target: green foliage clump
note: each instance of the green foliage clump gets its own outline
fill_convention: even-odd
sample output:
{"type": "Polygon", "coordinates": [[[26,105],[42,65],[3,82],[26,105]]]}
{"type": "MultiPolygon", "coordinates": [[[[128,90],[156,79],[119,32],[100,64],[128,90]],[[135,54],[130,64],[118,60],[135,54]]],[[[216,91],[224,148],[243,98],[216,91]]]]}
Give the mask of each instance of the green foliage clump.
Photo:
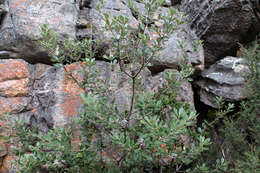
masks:
{"type": "Polygon", "coordinates": [[[247,79],[247,83],[245,89],[245,93],[249,99],[241,103],[241,107],[236,119],[230,120],[225,121],[225,127],[222,132],[223,135],[224,130],[232,132],[228,135],[226,134],[227,139],[229,140],[230,152],[229,156],[231,164],[231,172],[239,172],[242,170],[246,173],[256,173],[260,171],[260,47],[258,43],[254,43],[256,44],[247,50],[243,46],[241,49],[245,55],[246,61],[246,65],[248,66],[249,70],[245,77],[247,79]]]}

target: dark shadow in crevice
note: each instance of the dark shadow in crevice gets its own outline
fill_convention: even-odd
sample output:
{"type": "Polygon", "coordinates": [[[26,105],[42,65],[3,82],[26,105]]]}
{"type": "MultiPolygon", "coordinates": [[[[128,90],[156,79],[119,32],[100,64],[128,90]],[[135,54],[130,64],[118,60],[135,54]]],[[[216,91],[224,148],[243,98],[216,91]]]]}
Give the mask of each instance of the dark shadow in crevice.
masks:
{"type": "Polygon", "coordinates": [[[154,65],[147,68],[150,70],[150,71],[152,75],[153,76],[154,76],[162,72],[167,69],[167,66],[163,65],[154,65]]]}
{"type": "Polygon", "coordinates": [[[2,25],[6,15],[7,15],[7,11],[5,10],[4,6],[0,4],[0,29],[2,25]]]}
{"type": "Polygon", "coordinates": [[[209,110],[213,110],[214,109],[209,106],[205,105],[204,103],[200,101],[200,97],[198,93],[198,88],[196,88],[193,84],[192,87],[194,94],[194,103],[195,109],[198,115],[197,120],[197,126],[200,127],[201,127],[205,120],[208,120],[208,114],[209,110]]]}

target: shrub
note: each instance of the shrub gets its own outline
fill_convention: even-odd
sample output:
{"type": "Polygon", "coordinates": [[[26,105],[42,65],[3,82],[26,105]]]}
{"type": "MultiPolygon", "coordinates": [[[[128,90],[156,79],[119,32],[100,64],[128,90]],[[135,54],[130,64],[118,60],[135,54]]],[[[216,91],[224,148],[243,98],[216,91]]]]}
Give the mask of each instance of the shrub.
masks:
{"type": "MultiPolygon", "coordinates": [[[[131,85],[131,102],[128,110],[120,111],[112,98],[109,85],[98,78],[98,73],[95,69],[95,57],[100,44],[100,40],[86,39],[80,42],[70,39],[66,39],[61,43],[58,36],[45,25],[41,26],[41,34],[39,44],[42,48],[47,49],[57,66],[62,67],[68,74],[85,92],[81,95],[85,104],[84,109],[81,114],[75,121],[79,124],[81,132],[77,150],[72,142],[73,134],[70,128],[55,127],[45,134],[26,127],[22,121],[18,122],[16,128],[24,127],[17,135],[18,146],[16,154],[19,158],[16,163],[21,172],[35,172],[41,169],[47,169],[51,172],[167,172],[194,172],[209,169],[204,165],[199,165],[198,159],[203,151],[207,150],[210,143],[210,139],[205,137],[203,128],[196,128],[196,121],[197,115],[195,110],[176,101],[176,89],[180,82],[190,81],[189,76],[194,72],[189,64],[181,64],[182,69],[178,75],[172,72],[166,72],[166,83],[164,83],[161,90],[152,93],[143,89],[140,75],[145,68],[150,66],[151,62],[163,48],[164,43],[168,40],[170,34],[177,30],[182,21],[175,16],[179,13],[174,9],[169,8],[168,13],[160,13],[159,7],[165,2],[161,0],[141,0],[145,8],[143,12],[139,12],[133,3],[129,1],[128,5],[138,20],[137,30],[130,29],[128,17],[120,15],[111,17],[108,13],[102,14],[100,6],[99,9],[101,19],[105,22],[104,30],[112,32],[109,41],[112,45],[104,56],[113,66],[119,65],[121,73],[127,76],[131,85]],[[88,75],[83,81],[77,80],[74,75],[66,70],[65,64],[79,61],[83,61],[83,73],[88,75]],[[93,87],[98,83],[103,87],[99,88],[93,87]],[[153,39],[152,34],[156,34],[156,39],[153,39]],[[107,156],[108,152],[112,152],[111,156],[107,156]],[[33,137],[33,141],[28,137],[33,137]]],[[[223,165],[220,161],[217,165],[223,165]]]]}

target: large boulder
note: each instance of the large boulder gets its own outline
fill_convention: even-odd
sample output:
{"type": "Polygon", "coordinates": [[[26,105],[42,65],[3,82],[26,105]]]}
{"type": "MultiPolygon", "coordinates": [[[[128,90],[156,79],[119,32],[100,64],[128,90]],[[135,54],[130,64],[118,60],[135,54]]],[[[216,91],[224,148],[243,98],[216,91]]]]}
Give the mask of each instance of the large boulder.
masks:
{"type": "Polygon", "coordinates": [[[173,69],[178,69],[179,66],[180,68],[180,64],[183,64],[188,63],[194,67],[196,71],[202,71],[204,68],[204,51],[202,46],[200,44],[197,48],[194,44],[194,40],[198,40],[196,36],[195,35],[191,33],[188,26],[184,24],[180,29],[176,31],[170,36],[168,41],[165,43],[164,48],[157,56],[157,58],[153,60],[151,70],[156,72],[166,68],[173,69]],[[179,42],[183,42],[182,41],[184,42],[184,48],[181,48],[179,42]]]}
{"type": "MultiPolygon", "coordinates": [[[[4,7],[6,10],[7,14],[1,15],[0,42],[0,58],[21,58],[33,63],[39,62],[50,63],[50,61],[47,55],[47,52],[42,51],[36,46],[34,41],[36,35],[40,34],[40,27],[42,24],[46,24],[52,29],[63,36],[74,38],[76,37],[76,22],[78,17],[78,13],[77,6],[73,0],[58,0],[54,1],[50,0],[39,1],[23,0],[5,0],[4,7]]],[[[3,14],[2,9],[0,12],[3,14]]]]}
{"type": "Polygon", "coordinates": [[[205,58],[205,62],[206,66],[213,64],[222,57],[235,55],[236,50],[238,47],[237,42],[242,41],[247,34],[251,26],[255,22],[253,13],[251,9],[246,8],[240,0],[227,0],[223,1],[219,0],[203,0],[205,1],[197,0],[182,0],[182,4],[181,8],[188,16],[187,20],[190,26],[196,33],[199,38],[204,41],[205,58]]]}
{"type": "Polygon", "coordinates": [[[227,101],[233,102],[240,101],[245,98],[244,89],[246,80],[243,76],[248,70],[247,66],[244,63],[244,59],[235,57],[225,57],[225,58],[217,62],[208,69],[203,71],[201,75],[202,77],[201,79],[196,81],[195,83],[199,88],[199,92],[200,100],[207,105],[212,107],[217,108],[216,97],[220,97],[227,101]]]}

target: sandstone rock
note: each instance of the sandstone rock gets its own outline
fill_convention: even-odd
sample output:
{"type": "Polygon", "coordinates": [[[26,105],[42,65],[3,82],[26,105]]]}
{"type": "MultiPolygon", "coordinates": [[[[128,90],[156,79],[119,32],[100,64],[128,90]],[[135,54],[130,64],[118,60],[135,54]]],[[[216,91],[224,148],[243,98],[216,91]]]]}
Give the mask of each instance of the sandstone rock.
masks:
{"type": "MultiPolygon", "coordinates": [[[[118,64],[112,68],[110,64],[106,62],[101,61],[97,61],[97,64],[95,65],[95,69],[98,73],[98,76],[96,80],[103,79],[101,80],[106,81],[106,84],[110,86],[111,91],[114,92],[115,102],[118,106],[118,109],[122,111],[124,110],[128,110],[130,105],[131,97],[132,89],[131,91],[130,78],[126,75],[120,72],[118,64]]],[[[151,73],[148,69],[144,69],[144,71],[140,74],[141,80],[144,86],[147,91],[154,92],[159,89],[159,88],[165,80],[165,75],[164,77],[165,72],[162,72],[154,76],[153,77],[151,73]]],[[[179,101],[184,102],[190,103],[191,106],[194,107],[193,96],[193,92],[190,83],[184,81],[179,89],[179,101]]],[[[69,89],[70,96],[75,100],[70,103],[64,107],[67,107],[74,104],[79,106],[80,101],[79,94],[83,92],[77,85],[74,81],[67,81],[62,90],[65,91],[69,84],[70,91],[69,89]]],[[[73,64],[68,67],[69,71],[80,71],[80,65],[73,64]],[[73,67],[75,68],[70,68],[73,67]]],[[[65,111],[68,112],[76,112],[71,116],[75,116],[77,112],[79,107],[73,111],[65,111]]],[[[74,73],[77,78],[82,75],[74,73]]],[[[174,69],[170,71],[175,71],[174,69]]],[[[99,87],[98,85],[94,87],[99,87]]],[[[64,109],[67,110],[68,108],[64,109]]]]}
{"type": "MultiPolygon", "coordinates": [[[[70,123],[72,119],[78,115],[84,105],[80,95],[83,91],[70,77],[65,71],[65,69],[47,65],[50,61],[46,51],[41,50],[35,46],[35,42],[34,35],[39,34],[39,26],[47,23],[49,27],[64,37],[76,38],[76,34],[79,39],[91,36],[91,33],[88,27],[90,20],[94,24],[97,30],[102,29],[103,25],[95,8],[99,1],[89,0],[81,1],[80,11],[77,10],[78,1],[68,0],[46,0],[42,1],[16,0],[5,0],[4,5],[0,12],[0,88],[0,116],[7,113],[13,118],[18,117],[24,119],[27,125],[32,126],[37,126],[39,131],[46,132],[54,126],[64,126],[70,123]],[[78,21],[79,12],[81,15],[78,21]]],[[[153,64],[153,68],[160,68],[159,72],[167,68],[177,68],[178,63],[182,61],[180,57],[184,51],[177,48],[177,39],[188,39],[188,48],[184,53],[188,55],[192,64],[202,70],[204,61],[203,52],[201,48],[198,54],[189,52],[193,47],[192,41],[197,38],[180,29],[177,33],[173,34],[168,42],[165,46],[166,50],[160,53],[159,57],[153,64]]],[[[107,62],[97,61],[95,68],[99,73],[99,78],[104,80],[111,86],[111,90],[115,91],[115,101],[121,111],[129,109],[131,92],[131,87],[127,76],[118,72],[120,67],[117,64],[113,69],[107,62]]],[[[116,0],[107,0],[102,10],[113,15],[125,15],[130,16],[130,26],[134,31],[138,24],[136,18],[132,15],[131,11],[126,5],[126,0],[122,1],[116,0]]],[[[153,76],[149,69],[145,69],[141,74],[145,89],[152,92],[156,91],[165,80],[165,71],[153,76]]],[[[180,93],[178,97],[180,102],[189,102],[193,108],[193,92],[190,83],[183,83],[180,87],[180,93]]],[[[10,162],[13,158],[8,147],[0,154],[1,172],[6,172],[10,167],[10,162]]],[[[66,66],[66,71],[71,72],[75,78],[82,80],[84,76],[81,70],[83,67],[81,63],[74,63],[66,66]]],[[[136,2],[139,9],[143,8],[142,4],[136,2]]],[[[108,39],[109,35],[107,31],[103,37],[108,39]]],[[[4,145],[4,141],[0,141],[0,146],[4,145]]],[[[170,1],[167,1],[167,6],[170,6],[170,1]]]]}
{"type": "Polygon", "coordinates": [[[12,97],[8,98],[4,97],[0,97],[0,114],[4,114],[8,113],[11,114],[15,114],[20,113],[24,111],[28,111],[29,107],[28,109],[30,103],[30,99],[29,99],[25,97],[12,97]]]}
{"type": "MultiPolygon", "coordinates": [[[[21,71],[25,69],[32,70],[27,73],[14,73],[16,78],[19,75],[29,81],[27,86],[24,86],[24,90],[28,93],[22,97],[16,94],[20,92],[20,88],[12,88],[9,94],[4,97],[0,97],[1,114],[7,113],[12,114],[19,115],[27,120],[30,125],[38,125],[42,131],[46,131],[54,125],[59,126],[64,125],[70,121],[70,119],[78,115],[82,105],[82,101],[80,95],[84,91],[65,73],[64,69],[41,64],[30,65],[22,60],[2,60],[0,66],[3,70],[7,61],[10,65],[12,61],[21,63],[20,67],[13,65],[14,69],[8,68],[11,75],[12,71],[21,71]],[[22,74],[26,74],[28,76],[23,76],[22,74]]],[[[119,69],[118,65],[114,69],[106,62],[98,61],[95,68],[99,73],[99,77],[106,81],[115,92],[116,102],[119,105],[120,109],[127,109],[130,103],[131,87],[129,84],[129,78],[124,74],[118,73],[119,69]]],[[[164,82],[164,72],[163,72],[153,77],[149,70],[145,69],[143,73],[141,74],[143,83],[147,90],[154,91],[164,82]]],[[[82,67],[79,62],[74,64],[67,65],[66,70],[72,73],[75,78],[81,80],[83,76],[82,67]]],[[[180,97],[184,97],[179,101],[186,101],[193,105],[193,96],[190,84],[183,84],[181,90],[185,93],[180,97]]],[[[22,83],[18,80],[13,80],[13,78],[6,73],[6,77],[2,75],[0,79],[9,79],[6,81],[11,81],[15,83],[22,83]]],[[[1,89],[6,90],[9,86],[3,87],[1,89]]]]}
{"type": "Polygon", "coordinates": [[[27,88],[29,80],[27,79],[23,79],[19,80],[15,80],[3,82],[0,83],[0,95],[3,96],[24,96],[28,95],[28,88],[27,88]]]}
{"type": "MultiPolygon", "coordinates": [[[[194,43],[195,40],[199,40],[195,33],[191,31],[189,26],[185,23],[181,25],[174,23],[175,27],[176,27],[176,31],[174,31],[172,35],[169,36],[169,40],[165,43],[164,48],[164,50],[163,50],[157,54],[155,59],[152,61],[152,65],[151,70],[155,72],[157,71],[161,71],[168,68],[171,69],[176,69],[179,67],[180,63],[188,63],[192,64],[196,71],[202,71],[204,68],[204,51],[202,47],[203,46],[200,46],[196,47],[194,43]],[[183,43],[183,48],[180,47],[180,43],[183,43]]],[[[175,16],[179,21],[183,21],[184,20],[182,12],[177,12],[176,16],[175,16]]],[[[143,6],[143,4],[137,3],[136,4],[138,5],[136,5],[139,9],[139,11],[144,11],[143,6]]],[[[161,12],[166,14],[168,9],[164,7],[163,7],[159,9],[161,12]]]]}
{"type": "MultiPolygon", "coordinates": [[[[177,101],[184,103],[189,103],[192,109],[193,107],[194,109],[194,98],[193,94],[192,85],[188,82],[181,82],[181,85],[175,89],[177,89],[177,101]]],[[[153,91],[157,91],[159,88],[165,82],[165,74],[168,72],[172,72],[177,74],[178,77],[179,73],[175,70],[171,69],[168,69],[152,77],[152,81],[150,84],[153,86],[150,86],[150,90],[153,91]]],[[[149,86],[148,82],[147,84],[146,82],[146,86],[149,86]]]]}
{"type": "Polygon", "coordinates": [[[251,26],[253,22],[253,16],[254,16],[252,11],[244,8],[243,4],[238,0],[227,0],[223,1],[219,0],[203,0],[205,1],[197,0],[183,0],[181,9],[188,14],[188,22],[191,27],[196,33],[198,37],[204,41],[205,57],[205,62],[207,66],[211,65],[219,59],[225,56],[230,55],[235,55],[235,51],[237,47],[237,42],[241,41],[245,36],[251,26]]]}
{"type": "Polygon", "coordinates": [[[9,59],[11,60],[0,60],[0,70],[1,68],[0,75],[0,82],[3,82],[9,80],[16,80],[23,79],[27,78],[30,72],[30,69],[29,64],[22,60],[15,60],[9,59]]]}
{"type": "Polygon", "coordinates": [[[214,107],[217,107],[215,100],[216,97],[222,97],[224,100],[233,102],[242,100],[246,97],[243,93],[246,80],[242,75],[248,70],[247,66],[243,64],[244,60],[242,58],[230,57],[225,57],[225,58],[217,62],[208,69],[203,71],[201,75],[203,78],[195,82],[196,85],[199,86],[199,92],[200,100],[207,105],[214,107]]]}
{"type": "MultiPolygon", "coordinates": [[[[10,116],[19,114],[30,111],[31,107],[30,108],[29,88],[29,79],[28,77],[30,73],[30,68],[29,64],[22,60],[0,60],[0,116],[7,113],[11,115],[10,116]]],[[[7,172],[10,165],[11,158],[10,153],[11,155],[10,147],[6,140],[0,140],[1,151],[0,156],[0,172],[7,172]]],[[[8,135],[9,133],[6,128],[7,122],[1,122],[0,124],[3,130],[1,133],[4,136],[8,135]]]]}
{"type": "MultiPolygon", "coordinates": [[[[65,112],[60,112],[58,111],[64,108],[56,106],[60,99],[55,92],[58,86],[55,82],[64,81],[64,74],[62,77],[62,70],[51,66],[40,64],[32,65],[20,59],[12,60],[14,59],[9,59],[5,60],[0,60],[0,117],[4,114],[8,113],[10,118],[10,122],[6,122],[0,123],[4,130],[2,135],[5,135],[9,133],[5,127],[12,123],[12,119],[18,117],[24,119],[26,124],[33,126],[37,126],[41,131],[45,132],[54,125],[66,124],[64,116],[65,116],[65,112]],[[25,80],[26,85],[23,84],[25,80]]],[[[10,146],[2,152],[0,157],[2,165],[0,168],[1,172],[13,171],[9,164],[14,158],[11,153],[10,146]]],[[[0,146],[5,146],[6,141],[0,141],[0,146]]],[[[74,105],[70,105],[67,107],[71,107],[74,105]]]]}
{"type": "MultiPolygon", "coordinates": [[[[115,103],[119,105],[119,110],[122,110],[129,109],[132,91],[131,90],[131,86],[129,83],[129,77],[128,77],[124,74],[118,74],[119,69],[119,65],[115,67],[114,71],[112,71],[111,66],[107,63],[103,62],[99,62],[98,64],[100,69],[102,69],[100,71],[105,69],[105,74],[103,70],[103,74],[102,76],[106,75],[106,79],[110,85],[114,88],[115,94],[115,103]]],[[[151,73],[148,69],[144,69],[144,71],[140,74],[141,80],[146,91],[155,92],[161,87],[164,82],[166,82],[165,78],[165,74],[167,70],[158,74],[154,76],[153,77],[151,73]]],[[[193,92],[191,86],[191,84],[187,82],[183,82],[179,89],[178,87],[179,95],[179,101],[188,103],[193,107],[194,107],[193,96],[193,92]]],[[[171,71],[176,72],[176,70],[168,70],[171,71]]]]}
{"type": "MultiPolygon", "coordinates": [[[[101,33],[105,24],[100,17],[99,13],[96,8],[99,4],[100,5],[99,1],[92,0],[94,1],[89,2],[87,8],[83,8],[81,11],[80,20],[82,20],[87,23],[93,25],[94,29],[92,30],[89,25],[85,25],[85,27],[79,29],[77,36],[79,38],[89,38],[93,35],[97,35],[101,33]]],[[[106,0],[101,8],[102,13],[108,13],[112,16],[111,17],[115,16],[124,15],[130,18],[130,26],[135,29],[138,24],[137,21],[132,14],[130,9],[126,5],[125,1],[115,0],[106,0]]],[[[108,40],[111,34],[110,32],[104,32],[102,37],[106,40],[108,40]]]]}
{"type": "MultiPolygon", "coordinates": [[[[65,70],[73,75],[73,77],[81,81],[84,76],[82,71],[85,66],[81,63],[74,63],[66,66],[65,69],[42,64],[29,64],[23,60],[19,59],[14,60],[10,59],[5,60],[0,60],[0,116],[7,113],[13,118],[18,117],[24,119],[26,124],[30,126],[37,126],[40,131],[46,132],[55,125],[56,126],[64,126],[71,123],[71,120],[78,115],[84,105],[80,95],[83,91],[78,85],[65,71],[65,70]],[[26,85],[22,84],[25,80],[26,85]]],[[[98,61],[94,68],[98,73],[98,74],[93,87],[101,87],[97,81],[102,78],[110,87],[110,90],[115,91],[115,94],[110,96],[115,98],[115,102],[118,106],[118,109],[122,111],[128,109],[130,104],[132,90],[129,81],[129,79],[125,74],[119,73],[119,66],[112,67],[109,63],[102,61],[98,61]]],[[[143,84],[145,89],[153,92],[159,89],[163,82],[165,82],[164,71],[153,77],[151,73],[147,68],[141,74],[143,84]]],[[[191,86],[189,83],[183,83],[180,88],[180,93],[178,97],[180,102],[189,102],[193,106],[193,94],[191,86]]],[[[9,162],[12,157],[9,150],[7,153],[4,153],[2,170],[7,170],[9,162]]],[[[4,145],[4,141],[0,141],[0,145],[4,145]]]]}
{"type": "Polygon", "coordinates": [[[12,114],[22,112],[27,110],[30,100],[27,96],[29,95],[29,81],[28,76],[30,72],[30,68],[28,63],[27,63],[22,60],[0,60],[0,110],[0,114],[10,113],[12,114]]]}
{"type": "MultiPolygon", "coordinates": [[[[202,46],[198,47],[196,52],[194,52],[195,47],[194,45],[194,41],[199,39],[190,31],[189,27],[185,24],[179,27],[180,29],[174,32],[170,37],[168,41],[165,45],[165,49],[158,54],[156,59],[153,60],[151,70],[155,72],[163,71],[166,68],[170,68],[177,69],[180,63],[184,62],[184,56],[186,56],[188,61],[194,66],[197,71],[200,71],[204,69],[204,52],[202,46]],[[185,44],[185,48],[181,49],[178,42],[182,42],[182,40],[185,44]]],[[[91,1],[90,8],[86,8],[82,10],[82,14],[80,18],[82,22],[81,22],[80,26],[87,26],[84,28],[79,28],[77,35],[79,39],[87,37],[88,39],[92,35],[99,35],[96,32],[92,33],[92,31],[87,25],[87,23],[92,23],[96,29],[93,30],[98,32],[102,31],[105,23],[101,20],[97,11],[95,8],[99,4],[98,1],[91,1]]],[[[139,23],[127,5],[128,0],[120,1],[119,0],[113,1],[109,1],[105,1],[104,7],[102,8],[102,12],[109,13],[113,16],[124,15],[130,18],[130,26],[134,31],[137,27],[139,23]]],[[[104,47],[109,47],[109,37],[111,37],[111,33],[107,31],[103,35],[105,42],[104,47]]],[[[144,4],[133,1],[138,10],[142,13],[144,10],[144,4]]],[[[161,8],[161,10],[166,12],[167,8],[161,8]]],[[[179,13],[176,17],[181,19],[180,15],[179,13]]]]}
{"type": "Polygon", "coordinates": [[[190,33],[188,26],[184,25],[183,27],[172,34],[169,39],[166,43],[164,47],[165,49],[160,52],[159,53],[156,59],[153,60],[153,63],[151,69],[154,71],[159,71],[162,69],[168,68],[172,69],[176,69],[179,67],[180,63],[188,63],[190,64],[194,67],[196,71],[202,71],[204,68],[204,51],[202,47],[203,46],[199,46],[195,52],[195,47],[193,41],[195,41],[197,37],[190,33]],[[178,41],[183,41],[185,46],[182,50],[179,44],[178,41]]]}
{"type": "Polygon", "coordinates": [[[34,36],[39,34],[41,25],[46,24],[52,29],[63,36],[75,38],[76,34],[76,29],[75,27],[78,15],[78,11],[76,5],[73,0],[58,0],[54,1],[50,0],[41,1],[21,0],[5,0],[5,7],[8,11],[1,23],[0,34],[0,58],[21,58],[33,63],[38,62],[50,63],[47,53],[41,50],[35,46],[35,40],[34,36]]]}

